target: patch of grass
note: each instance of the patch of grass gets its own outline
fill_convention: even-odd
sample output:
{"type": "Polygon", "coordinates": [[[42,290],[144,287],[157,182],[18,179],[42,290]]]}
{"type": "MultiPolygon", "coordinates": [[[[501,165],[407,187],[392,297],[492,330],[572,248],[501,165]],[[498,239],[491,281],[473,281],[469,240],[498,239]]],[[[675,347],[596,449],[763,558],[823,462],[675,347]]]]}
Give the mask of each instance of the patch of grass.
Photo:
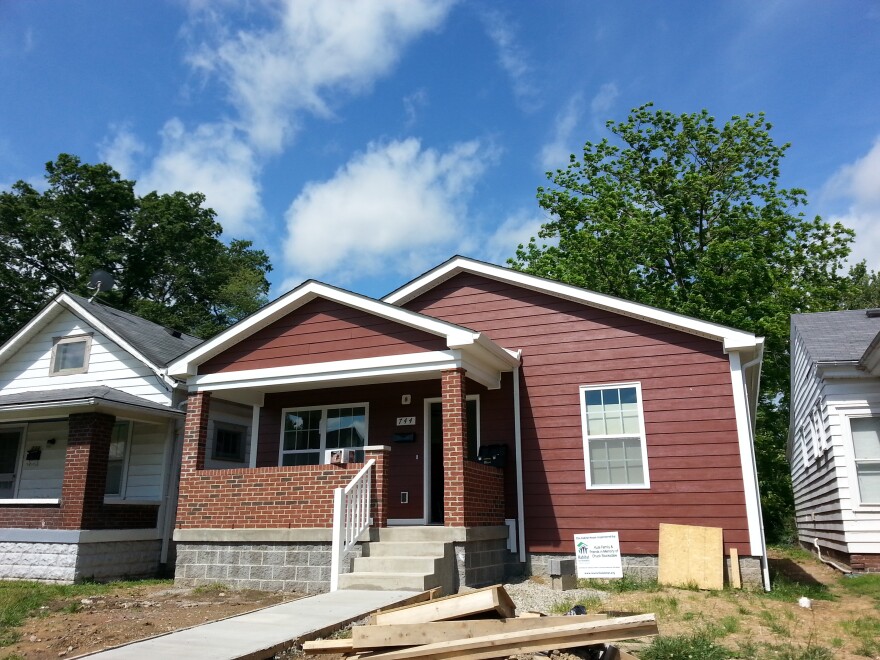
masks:
{"type": "Polygon", "coordinates": [[[216,595],[222,592],[227,592],[232,589],[227,585],[222,583],[211,583],[209,584],[201,585],[194,588],[192,592],[195,595],[216,595]]]}
{"type": "Polygon", "coordinates": [[[771,592],[754,592],[761,597],[769,599],[790,602],[797,602],[800,597],[805,596],[813,600],[835,600],[834,596],[824,584],[799,582],[791,579],[781,573],[771,572],[771,592]]]}
{"type": "Polygon", "coordinates": [[[838,582],[845,590],[852,594],[873,598],[880,606],[880,574],[865,574],[867,575],[849,576],[841,577],[838,582]]]}
{"type": "Polygon", "coordinates": [[[623,593],[639,591],[650,592],[655,592],[662,591],[664,587],[658,584],[657,579],[643,579],[625,575],[621,578],[605,580],[595,579],[578,579],[578,588],[585,588],[614,593],[623,593]]]}
{"type": "Polygon", "coordinates": [[[679,606],[679,600],[674,596],[656,595],[646,599],[639,604],[639,609],[648,612],[652,612],[660,616],[668,616],[678,612],[679,606]]]}
{"type": "Polygon", "coordinates": [[[764,625],[772,632],[778,636],[788,638],[791,634],[790,628],[780,621],[775,613],[768,610],[764,610],[760,612],[760,617],[763,621],[764,625]]]}
{"type": "Polygon", "coordinates": [[[782,544],[778,545],[772,545],[767,548],[770,552],[782,558],[789,559],[793,561],[799,561],[818,560],[814,554],[807,550],[796,544],[782,544]]]}
{"type": "Polygon", "coordinates": [[[845,630],[857,640],[858,644],[856,651],[858,654],[872,657],[880,653],[880,619],[873,617],[860,617],[851,621],[846,621],[841,624],[845,630]]]}
{"type": "Polygon", "coordinates": [[[687,635],[655,637],[650,645],[641,653],[642,660],[681,660],[691,658],[695,660],[727,660],[734,657],[731,651],[721,645],[717,644],[712,634],[704,630],[687,635]]]}
{"type": "Polygon", "coordinates": [[[835,656],[833,652],[826,648],[807,644],[806,646],[800,647],[790,644],[785,644],[781,645],[771,645],[764,650],[773,654],[769,656],[778,660],[834,660],[835,656]]]}
{"type": "Polygon", "coordinates": [[[575,605],[581,605],[586,608],[587,612],[598,612],[603,603],[601,599],[597,597],[586,597],[578,600],[574,600],[566,599],[555,604],[550,608],[552,614],[559,614],[563,615],[570,611],[575,605]]]}
{"type": "MultiPolygon", "coordinates": [[[[172,580],[148,580],[138,581],[103,583],[87,583],[71,585],[57,585],[26,581],[0,581],[0,646],[7,646],[17,641],[20,635],[15,629],[22,624],[25,618],[39,612],[41,608],[55,601],[63,601],[85,597],[101,595],[120,588],[162,584],[172,585],[172,580]]],[[[77,611],[71,607],[79,608],[79,602],[66,603],[61,607],[66,611],[77,611]]]]}

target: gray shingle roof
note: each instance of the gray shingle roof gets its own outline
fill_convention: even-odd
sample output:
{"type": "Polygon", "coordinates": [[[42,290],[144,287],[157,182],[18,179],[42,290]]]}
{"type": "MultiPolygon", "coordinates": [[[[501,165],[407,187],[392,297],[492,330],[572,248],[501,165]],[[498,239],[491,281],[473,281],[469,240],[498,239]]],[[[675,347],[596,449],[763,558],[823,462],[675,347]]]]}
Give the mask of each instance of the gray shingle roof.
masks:
{"type": "Polygon", "coordinates": [[[203,342],[200,338],[181,333],[175,337],[171,331],[163,326],[126,312],[121,311],[94,301],[69,293],[68,295],[97,318],[159,367],[165,367],[175,358],[203,342]]]}
{"type": "Polygon", "coordinates": [[[53,390],[33,391],[10,394],[0,395],[0,411],[5,407],[43,404],[84,402],[91,399],[97,399],[106,402],[165,412],[176,412],[173,408],[106,386],[86,386],[53,390]]]}
{"type": "Polygon", "coordinates": [[[880,332],[880,317],[870,318],[866,315],[866,310],[848,310],[841,311],[791,315],[792,329],[797,328],[812,362],[859,361],[871,342],[880,332]]]}

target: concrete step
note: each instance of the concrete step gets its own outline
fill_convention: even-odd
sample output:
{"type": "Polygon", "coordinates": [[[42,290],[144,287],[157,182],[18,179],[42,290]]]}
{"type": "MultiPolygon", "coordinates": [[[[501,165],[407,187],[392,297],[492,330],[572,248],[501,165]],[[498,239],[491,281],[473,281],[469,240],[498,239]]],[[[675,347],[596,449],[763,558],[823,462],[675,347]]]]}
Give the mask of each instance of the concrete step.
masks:
{"type": "Polygon", "coordinates": [[[423,541],[384,541],[378,542],[371,542],[363,544],[363,555],[372,557],[387,556],[412,557],[442,557],[445,553],[445,544],[441,542],[423,541]]]}
{"type": "Polygon", "coordinates": [[[368,573],[351,573],[339,575],[339,589],[348,589],[377,590],[386,591],[390,590],[413,591],[422,591],[441,586],[440,579],[433,574],[409,573],[391,573],[372,572],[368,573]]]}
{"type": "Polygon", "coordinates": [[[410,573],[435,574],[437,570],[437,563],[442,558],[409,556],[370,556],[355,558],[353,564],[353,573],[410,573]]]}
{"type": "Polygon", "coordinates": [[[437,542],[441,543],[450,541],[451,529],[441,526],[393,526],[379,529],[379,541],[384,542],[388,541],[393,542],[437,542]]]}

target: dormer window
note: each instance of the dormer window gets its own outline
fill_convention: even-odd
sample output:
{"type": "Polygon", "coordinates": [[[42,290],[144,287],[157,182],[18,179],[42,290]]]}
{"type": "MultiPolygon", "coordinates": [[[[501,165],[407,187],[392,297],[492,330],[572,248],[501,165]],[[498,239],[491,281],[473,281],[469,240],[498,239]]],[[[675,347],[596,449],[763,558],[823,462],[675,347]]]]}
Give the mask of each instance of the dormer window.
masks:
{"type": "Polygon", "coordinates": [[[52,351],[50,375],[66,375],[83,373],[87,372],[91,345],[91,335],[79,335],[66,337],[56,338],[52,351]]]}

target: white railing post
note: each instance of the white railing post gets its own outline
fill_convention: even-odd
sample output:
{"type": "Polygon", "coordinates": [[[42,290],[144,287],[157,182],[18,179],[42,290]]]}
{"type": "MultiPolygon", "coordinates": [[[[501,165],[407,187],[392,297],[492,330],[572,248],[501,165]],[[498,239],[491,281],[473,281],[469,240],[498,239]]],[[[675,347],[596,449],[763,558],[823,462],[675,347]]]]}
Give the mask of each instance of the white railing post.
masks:
{"type": "Polygon", "coordinates": [[[331,567],[330,592],[337,590],[342,561],[346,553],[353,547],[364,530],[368,528],[372,521],[370,517],[371,491],[371,471],[376,459],[370,459],[346,487],[334,489],[334,496],[332,530],[331,567]]]}

